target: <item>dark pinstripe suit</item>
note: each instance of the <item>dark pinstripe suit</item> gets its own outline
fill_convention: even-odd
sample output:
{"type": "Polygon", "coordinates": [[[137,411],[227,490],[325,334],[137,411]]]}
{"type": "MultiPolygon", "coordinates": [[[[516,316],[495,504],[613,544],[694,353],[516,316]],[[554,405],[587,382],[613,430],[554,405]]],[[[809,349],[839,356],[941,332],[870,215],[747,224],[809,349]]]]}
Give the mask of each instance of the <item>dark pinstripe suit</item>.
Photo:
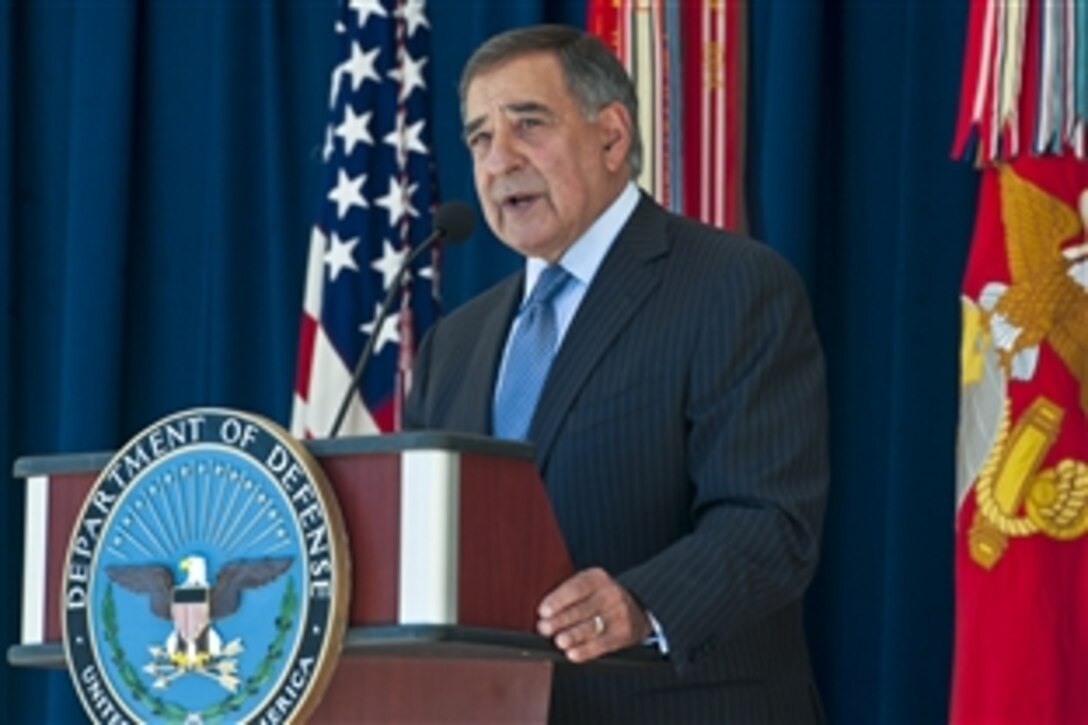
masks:
{"type": "MultiPolygon", "coordinates": [[[[555,720],[767,722],[813,721],[820,718],[801,621],[801,598],[816,565],[827,484],[825,400],[822,356],[801,283],[785,262],[763,245],[673,216],[644,196],[595,276],[556,356],[531,427],[538,464],[576,567],[601,566],[615,576],[660,621],[668,638],[673,665],[595,675],[573,665],[557,670],[552,707],[555,720]]],[[[406,418],[409,427],[489,433],[492,393],[505,337],[522,290],[522,275],[517,273],[455,311],[434,328],[421,347],[406,418]]]]}

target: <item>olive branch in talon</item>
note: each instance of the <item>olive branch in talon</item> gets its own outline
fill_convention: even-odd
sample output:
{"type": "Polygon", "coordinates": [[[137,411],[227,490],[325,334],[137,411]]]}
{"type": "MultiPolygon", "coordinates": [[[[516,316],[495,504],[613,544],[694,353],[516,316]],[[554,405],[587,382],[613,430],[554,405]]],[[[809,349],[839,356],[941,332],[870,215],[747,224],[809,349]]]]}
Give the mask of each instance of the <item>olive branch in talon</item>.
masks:
{"type": "Polygon", "coordinates": [[[236,692],[240,682],[236,658],[244,649],[240,638],[236,638],[225,645],[218,654],[199,658],[195,663],[189,662],[184,656],[172,655],[163,647],[156,645],[148,648],[153,660],[143,667],[143,671],[154,678],[152,687],[156,689],[165,689],[172,681],[189,672],[210,678],[232,693],[236,692]]]}

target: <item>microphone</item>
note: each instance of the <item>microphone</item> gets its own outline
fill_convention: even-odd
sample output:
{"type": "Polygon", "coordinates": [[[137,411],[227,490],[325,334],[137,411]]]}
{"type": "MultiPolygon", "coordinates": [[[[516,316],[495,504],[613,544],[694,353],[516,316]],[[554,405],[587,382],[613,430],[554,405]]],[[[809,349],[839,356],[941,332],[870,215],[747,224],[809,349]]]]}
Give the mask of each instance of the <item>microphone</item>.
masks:
{"type": "Polygon", "coordinates": [[[400,290],[403,276],[420,254],[432,248],[437,241],[442,240],[451,243],[459,243],[470,235],[475,223],[473,210],[466,202],[454,200],[441,204],[435,212],[432,232],[416,247],[412,249],[401,264],[379,308],[374,327],[355,366],[350,384],[343,397],[336,417],[328,437],[335,439],[342,425],[352,398],[373,355],[375,345],[396,292],[400,290]]]}

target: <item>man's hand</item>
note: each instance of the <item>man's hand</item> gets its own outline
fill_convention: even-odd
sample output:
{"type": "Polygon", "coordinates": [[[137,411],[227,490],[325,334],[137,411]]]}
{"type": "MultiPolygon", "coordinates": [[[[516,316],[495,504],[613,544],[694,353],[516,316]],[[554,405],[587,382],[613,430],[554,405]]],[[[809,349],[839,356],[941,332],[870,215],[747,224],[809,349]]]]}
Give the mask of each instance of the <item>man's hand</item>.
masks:
{"type": "Polygon", "coordinates": [[[571,662],[584,662],[641,642],[653,632],[647,615],[626,589],[601,568],[591,568],[577,573],[561,584],[544,598],[538,608],[538,630],[542,635],[550,637],[571,662]]]}

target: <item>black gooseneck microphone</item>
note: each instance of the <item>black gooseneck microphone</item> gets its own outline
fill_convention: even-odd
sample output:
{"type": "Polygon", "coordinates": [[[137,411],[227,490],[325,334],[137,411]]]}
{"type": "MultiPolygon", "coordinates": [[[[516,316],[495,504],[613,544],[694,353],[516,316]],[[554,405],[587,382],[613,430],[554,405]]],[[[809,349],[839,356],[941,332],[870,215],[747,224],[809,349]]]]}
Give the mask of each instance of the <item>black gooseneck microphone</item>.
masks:
{"type": "Polygon", "coordinates": [[[353,394],[357,389],[373,353],[378,338],[394,296],[400,290],[403,276],[420,254],[429,249],[439,240],[451,243],[461,242],[471,234],[475,223],[473,210],[466,202],[454,200],[441,204],[435,212],[432,233],[408,254],[400,266],[380,306],[373,329],[353,371],[351,382],[343,397],[336,417],[328,437],[335,439],[343,423],[353,394]]]}

